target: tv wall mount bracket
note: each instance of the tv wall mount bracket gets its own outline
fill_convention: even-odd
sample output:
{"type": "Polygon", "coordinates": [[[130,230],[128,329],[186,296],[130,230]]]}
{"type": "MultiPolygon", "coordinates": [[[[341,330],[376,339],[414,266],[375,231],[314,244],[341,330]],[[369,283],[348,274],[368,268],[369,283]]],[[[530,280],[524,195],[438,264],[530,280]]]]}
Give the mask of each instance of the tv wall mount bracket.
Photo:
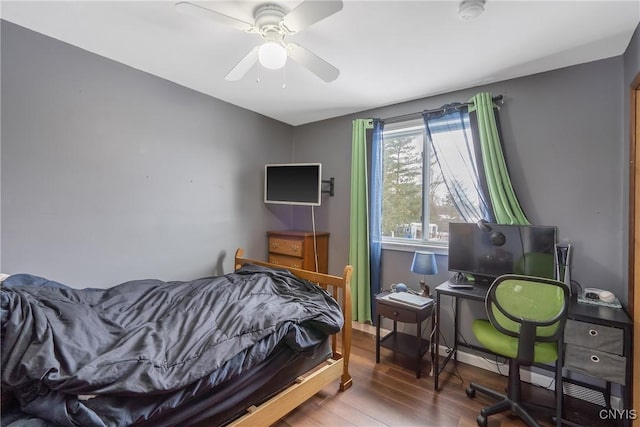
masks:
{"type": "Polygon", "coordinates": [[[328,180],[322,180],[322,184],[328,184],[328,189],[323,189],[322,192],[324,194],[329,194],[330,197],[333,197],[334,195],[335,178],[333,177],[332,177],[328,180]]]}

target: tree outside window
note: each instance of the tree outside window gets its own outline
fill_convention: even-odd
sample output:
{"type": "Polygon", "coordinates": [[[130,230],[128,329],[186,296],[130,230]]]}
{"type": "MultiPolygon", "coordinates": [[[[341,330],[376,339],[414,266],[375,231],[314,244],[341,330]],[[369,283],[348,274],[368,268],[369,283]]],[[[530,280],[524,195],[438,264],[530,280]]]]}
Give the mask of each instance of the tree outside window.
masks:
{"type": "Polygon", "coordinates": [[[412,121],[386,127],[383,136],[384,152],[382,219],[382,234],[385,241],[401,240],[415,242],[441,243],[446,244],[448,240],[448,222],[460,222],[464,221],[458,213],[445,183],[436,158],[429,146],[424,128],[420,122],[412,121]]]}

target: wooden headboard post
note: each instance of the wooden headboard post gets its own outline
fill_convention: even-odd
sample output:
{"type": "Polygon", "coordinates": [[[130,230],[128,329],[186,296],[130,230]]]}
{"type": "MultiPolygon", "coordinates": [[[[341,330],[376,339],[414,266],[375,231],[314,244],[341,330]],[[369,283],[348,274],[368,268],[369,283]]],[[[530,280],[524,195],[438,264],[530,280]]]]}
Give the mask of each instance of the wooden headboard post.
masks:
{"type": "Polygon", "coordinates": [[[348,369],[349,369],[349,364],[352,336],[352,309],[351,286],[351,279],[353,268],[351,265],[346,265],[343,272],[342,296],[343,300],[342,302],[344,321],[344,325],[342,331],[342,346],[344,362],[344,370],[340,385],[340,390],[344,391],[352,385],[352,379],[348,369]]]}

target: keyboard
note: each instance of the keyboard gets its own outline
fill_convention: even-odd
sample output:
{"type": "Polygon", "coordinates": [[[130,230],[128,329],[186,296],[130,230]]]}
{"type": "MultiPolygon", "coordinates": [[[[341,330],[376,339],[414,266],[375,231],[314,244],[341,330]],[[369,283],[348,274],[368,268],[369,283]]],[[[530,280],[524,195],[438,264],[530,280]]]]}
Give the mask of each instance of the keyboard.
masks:
{"type": "Polygon", "coordinates": [[[414,307],[423,307],[433,302],[432,298],[428,298],[406,292],[396,292],[388,295],[388,299],[395,302],[398,302],[410,305],[414,307]]]}

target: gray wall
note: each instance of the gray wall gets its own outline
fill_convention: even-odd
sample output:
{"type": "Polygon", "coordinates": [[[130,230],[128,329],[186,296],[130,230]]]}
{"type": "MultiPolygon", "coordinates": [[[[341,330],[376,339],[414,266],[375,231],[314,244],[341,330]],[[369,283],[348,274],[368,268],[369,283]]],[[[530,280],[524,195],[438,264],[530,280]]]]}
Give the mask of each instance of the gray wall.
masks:
{"type": "Polygon", "coordinates": [[[189,279],[232,269],[233,253],[238,246],[247,248],[247,254],[261,259],[266,255],[266,229],[287,227],[291,217],[290,208],[267,208],[263,202],[262,185],[264,163],[292,160],[291,126],[231,105],[3,21],[1,25],[2,128],[1,191],[1,272],[6,273],[26,272],[45,276],[78,287],[91,286],[102,287],[133,278],[189,279]]]}
{"type": "MultiPolygon", "coordinates": [[[[573,277],[584,286],[594,286],[609,289],[626,301],[626,274],[623,256],[627,237],[625,231],[623,180],[625,142],[621,116],[623,112],[623,57],[608,59],[549,72],[431,97],[294,128],[295,159],[321,161],[326,168],[335,168],[340,194],[327,200],[323,209],[328,213],[321,219],[331,235],[331,249],[330,269],[348,261],[349,177],[348,171],[351,148],[351,120],[357,117],[387,117],[420,111],[456,101],[466,101],[480,91],[502,94],[506,101],[500,111],[506,156],[514,186],[524,209],[532,223],[558,226],[561,240],[570,242],[575,247],[573,277]]],[[[383,251],[383,286],[400,281],[416,282],[416,278],[408,270],[412,253],[383,251]]],[[[447,278],[446,256],[439,256],[441,271],[432,281],[437,282],[447,278]]],[[[297,225],[303,227],[309,224],[296,214],[297,225]]]]}

